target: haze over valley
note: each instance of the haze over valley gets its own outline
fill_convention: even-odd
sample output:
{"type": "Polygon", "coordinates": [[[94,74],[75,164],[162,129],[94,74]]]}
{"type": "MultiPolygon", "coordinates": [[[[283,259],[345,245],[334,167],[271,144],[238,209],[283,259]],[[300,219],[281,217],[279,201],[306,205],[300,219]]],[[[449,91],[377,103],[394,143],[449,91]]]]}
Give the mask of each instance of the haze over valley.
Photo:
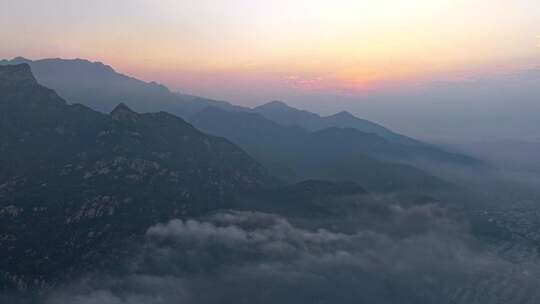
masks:
{"type": "Polygon", "coordinates": [[[0,46],[0,302],[20,304],[97,304],[332,303],[487,303],[538,303],[540,299],[540,85],[538,34],[540,6],[528,1],[363,1],[199,1],[94,1],[30,1],[0,2],[0,40],[9,42],[0,46]]]}

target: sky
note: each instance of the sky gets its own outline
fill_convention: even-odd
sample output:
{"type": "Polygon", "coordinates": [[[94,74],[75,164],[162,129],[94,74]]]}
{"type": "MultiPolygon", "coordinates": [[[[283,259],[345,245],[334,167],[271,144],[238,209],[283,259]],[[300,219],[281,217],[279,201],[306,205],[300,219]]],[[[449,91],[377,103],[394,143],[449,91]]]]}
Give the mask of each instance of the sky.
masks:
{"type": "Polygon", "coordinates": [[[332,112],[345,105],[359,111],[370,96],[379,101],[413,92],[416,96],[420,87],[441,82],[457,82],[499,77],[538,68],[540,64],[540,2],[529,0],[291,0],[200,0],[196,1],[170,0],[151,1],[147,0],[40,0],[0,0],[0,59],[21,56],[36,59],[49,57],[80,58],[105,62],[120,71],[148,81],[158,81],[177,91],[226,100],[245,105],[255,105],[278,99],[321,112],[332,112]]]}

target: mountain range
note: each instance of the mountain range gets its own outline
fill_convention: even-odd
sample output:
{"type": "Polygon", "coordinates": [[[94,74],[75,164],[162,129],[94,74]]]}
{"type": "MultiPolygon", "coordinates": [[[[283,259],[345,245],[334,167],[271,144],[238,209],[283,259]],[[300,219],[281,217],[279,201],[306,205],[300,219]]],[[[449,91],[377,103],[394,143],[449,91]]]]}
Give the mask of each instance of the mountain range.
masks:
{"type": "MultiPolygon", "coordinates": [[[[295,127],[303,129],[305,133],[321,131],[332,127],[336,133],[340,129],[354,129],[359,131],[352,136],[342,136],[343,140],[353,140],[355,144],[367,139],[363,145],[367,147],[374,138],[373,134],[379,137],[377,149],[359,149],[355,151],[373,157],[396,162],[403,162],[427,168],[424,162],[453,165],[479,165],[481,161],[462,154],[449,152],[436,146],[396,133],[378,124],[356,117],[346,111],[325,117],[303,110],[299,110],[279,101],[274,101],[252,109],[206,98],[171,92],[168,88],[154,82],[148,83],[119,73],[109,66],[102,63],[78,59],[72,60],[54,59],[31,60],[20,57],[11,60],[0,61],[0,65],[24,63],[29,64],[38,81],[42,84],[55,90],[61,96],[70,102],[83,104],[93,109],[107,113],[111,111],[115,105],[121,102],[138,112],[146,112],[165,111],[183,118],[198,127],[206,128],[199,112],[211,107],[231,112],[241,112],[241,115],[228,114],[239,120],[246,119],[241,124],[249,125],[255,116],[249,114],[259,114],[257,125],[262,126],[274,125],[286,131],[283,127],[295,127]]],[[[287,135],[277,131],[273,133],[273,145],[288,141],[287,135]]],[[[247,150],[251,149],[256,142],[236,141],[238,145],[247,150]]],[[[234,140],[227,133],[207,129],[205,131],[234,140]]],[[[256,132],[250,128],[244,128],[241,133],[256,132]]],[[[348,142],[334,142],[340,146],[348,146],[348,142]]],[[[256,138],[258,134],[252,133],[247,137],[256,138]]],[[[342,131],[348,135],[352,135],[352,131],[342,131]]],[[[259,145],[258,150],[267,149],[259,145]]]]}
{"type": "Polygon", "coordinates": [[[444,184],[440,180],[413,166],[386,161],[390,159],[416,157],[415,152],[422,153],[422,148],[403,146],[391,143],[379,136],[372,133],[364,133],[354,129],[329,128],[314,132],[293,126],[283,126],[268,120],[258,114],[243,112],[233,112],[211,107],[198,113],[191,119],[192,123],[200,129],[210,134],[215,134],[229,139],[243,148],[264,165],[275,175],[286,181],[295,182],[311,178],[335,180],[355,180],[372,191],[382,192],[421,189],[425,191],[444,184]]]}
{"type": "Polygon", "coordinates": [[[420,142],[399,134],[395,133],[380,125],[367,120],[356,117],[347,111],[343,111],[329,116],[324,117],[311,112],[294,108],[281,101],[273,101],[254,108],[253,111],[260,114],[269,119],[283,125],[296,126],[302,127],[308,130],[316,131],[331,127],[346,128],[352,128],[363,132],[376,134],[388,140],[415,145],[421,144],[420,142]]]}
{"type": "Polygon", "coordinates": [[[0,65],[17,64],[25,63],[30,65],[35,76],[40,83],[55,90],[62,97],[71,102],[84,104],[96,110],[108,113],[120,102],[124,102],[137,112],[165,111],[189,120],[192,115],[210,106],[232,111],[255,112],[281,125],[288,125],[301,127],[311,131],[319,130],[330,127],[353,128],[363,132],[377,134],[389,140],[412,144],[421,144],[420,142],[394,132],[378,124],[357,117],[345,111],[326,117],[307,111],[294,108],[281,101],[273,101],[254,108],[239,106],[223,101],[219,101],[187,94],[173,93],[166,87],[154,82],[145,82],[117,72],[111,67],[100,62],[92,62],[81,59],[68,60],[64,59],[52,59],[30,60],[22,57],[18,57],[11,60],[0,60],[0,65]]]}
{"type": "Polygon", "coordinates": [[[0,60],[0,65],[29,64],[34,75],[40,84],[55,90],[59,95],[70,102],[84,104],[100,112],[109,113],[117,104],[122,102],[137,112],[146,112],[165,111],[181,117],[185,119],[208,106],[242,110],[247,108],[236,106],[226,102],[214,100],[172,92],[164,86],[154,82],[145,82],[117,72],[111,67],[100,62],[92,62],[81,59],[68,60],[64,59],[53,59],[31,60],[20,57],[9,60],[0,60]]]}
{"type": "MultiPolygon", "coordinates": [[[[150,226],[176,218],[190,218],[230,209],[271,212],[294,217],[351,216],[358,210],[378,210],[370,195],[376,192],[391,194],[406,193],[424,202],[438,201],[437,193],[460,192],[460,188],[409,164],[397,163],[390,159],[423,158],[469,165],[475,161],[462,155],[455,155],[422,143],[409,144],[384,135],[348,127],[306,128],[294,124],[278,123],[253,110],[243,110],[230,104],[194,99],[187,102],[169,99],[161,100],[156,104],[172,105],[186,115],[190,110],[189,121],[164,111],[140,98],[130,104],[131,89],[125,89],[124,103],[119,103],[106,114],[89,107],[109,104],[112,99],[98,100],[109,92],[95,83],[113,83],[80,71],[88,80],[71,80],[74,89],[63,94],[80,94],[88,104],[69,103],[32,74],[34,67],[27,63],[0,65],[0,247],[4,248],[0,254],[0,287],[20,290],[45,288],[83,272],[112,268],[132,252],[131,246],[142,237],[150,226]],[[132,109],[133,104],[159,112],[139,113],[132,109]],[[80,90],[82,84],[96,84],[87,91],[80,90]]],[[[165,96],[177,96],[156,84],[149,84],[120,75],[103,65],[75,60],[75,65],[97,68],[99,73],[105,71],[126,83],[137,84],[144,92],[159,92],[165,96]]]]}

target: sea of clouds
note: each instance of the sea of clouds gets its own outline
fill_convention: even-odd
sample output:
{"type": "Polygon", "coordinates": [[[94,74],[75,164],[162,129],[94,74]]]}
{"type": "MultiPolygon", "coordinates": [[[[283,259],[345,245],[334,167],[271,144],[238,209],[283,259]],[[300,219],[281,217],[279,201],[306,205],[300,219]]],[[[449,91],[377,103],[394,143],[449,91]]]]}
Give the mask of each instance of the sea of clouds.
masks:
{"type": "Polygon", "coordinates": [[[47,295],[46,304],[95,304],[250,303],[503,303],[540,303],[540,264],[530,259],[518,263],[503,259],[470,233],[467,223],[457,220],[438,204],[408,205],[391,204],[383,217],[374,215],[367,223],[348,224],[344,230],[338,218],[333,223],[316,219],[291,219],[275,214],[244,211],[226,211],[195,219],[176,219],[150,227],[147,231],[144,243],[133,259],[126,261],[127,270],[120,274],[92,274],[58,288],[47,295]]]}

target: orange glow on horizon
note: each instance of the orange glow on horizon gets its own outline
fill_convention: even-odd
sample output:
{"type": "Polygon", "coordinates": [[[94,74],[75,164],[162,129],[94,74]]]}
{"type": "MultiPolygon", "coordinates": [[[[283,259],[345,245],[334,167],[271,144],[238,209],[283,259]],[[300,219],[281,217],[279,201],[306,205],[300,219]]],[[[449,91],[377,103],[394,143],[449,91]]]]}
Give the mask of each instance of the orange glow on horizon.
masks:
{"type": "Polygon", "coordinates": [[[0,39],[11,42],[0,49],[1,57],[26,56],[32,58],[56,57],[81,58],[105,62],[124,72],[150,80],[162,81],[174,89],[211,86],[227,82],[232,86],[244,82],[259,81],[260,85],[281,85],[300,90],[320,90],[352,93],[375,89],[398,83],[409,83],[454,71],[467,70],[540,56],[537,30],[540,25],[540,5],[523,0],[510,1],[500,0],[385,0],[381,1],[355,0],[283,0],[261,1],[236,0],[224,1],[207,0],[193,1],[105,1],[57,0],[63,3],[61,12],[47,10],[48,0],[40,2],[23,0],[8,5],[0,3],[0,28],[11,29],[0,32],[0,39]],[[28,15],[23,20],[17,15],[19,11],[28,15]],[[47,14],[32,13],[46,10],[47,14]]]}

